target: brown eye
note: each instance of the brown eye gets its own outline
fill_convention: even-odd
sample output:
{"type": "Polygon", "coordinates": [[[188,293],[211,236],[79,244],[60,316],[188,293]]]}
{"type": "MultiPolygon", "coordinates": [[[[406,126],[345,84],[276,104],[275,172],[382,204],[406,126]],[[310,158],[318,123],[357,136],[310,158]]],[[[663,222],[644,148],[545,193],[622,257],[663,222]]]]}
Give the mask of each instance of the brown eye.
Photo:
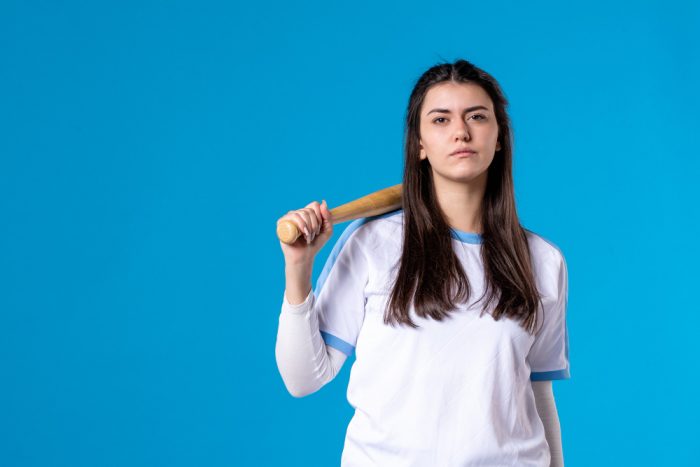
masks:
{"type": "Polygon", "coordinates": [[[472,116],[475,117],[482,117],[478,120],[483,120],[487,118],[483,115],[481,114],[476,114],[472,116]]]}
{"type": "Polygon", "coordinates": [[[445,118],[443,117],[439,117],[435,119],[432,121],[435,123],[439,122],[437,121],[439,120],[445,120],[445,118]]]}

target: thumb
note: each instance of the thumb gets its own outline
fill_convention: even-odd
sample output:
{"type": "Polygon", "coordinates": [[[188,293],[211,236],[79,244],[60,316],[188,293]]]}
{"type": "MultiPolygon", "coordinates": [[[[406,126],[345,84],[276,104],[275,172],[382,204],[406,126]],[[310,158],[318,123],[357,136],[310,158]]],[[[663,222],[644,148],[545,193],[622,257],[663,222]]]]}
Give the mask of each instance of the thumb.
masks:
{"type": "Polygon", "coordinates": [[[324,219],[324,223],[327,219],[330,222],[332,219],[332,214],[328,208],[327,205],[326,200],[324,199],[321,204],[321,212],[323,216],[324,219]]]}
{"type": "Polygon", "coordinates": [[[322,234],[329,236],[331,235],[333,229],[332,222],[332,215],[328,209],[324,199],[321,205],[321,212],[323,217],[322,234]]]}

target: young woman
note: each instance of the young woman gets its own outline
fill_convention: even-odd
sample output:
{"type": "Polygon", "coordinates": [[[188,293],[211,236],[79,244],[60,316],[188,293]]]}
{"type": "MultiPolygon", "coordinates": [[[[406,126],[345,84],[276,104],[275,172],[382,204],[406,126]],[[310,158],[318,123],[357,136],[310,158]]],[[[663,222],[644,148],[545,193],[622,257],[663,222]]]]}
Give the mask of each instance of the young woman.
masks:
{"type": "Polygon", "coordinates": [[[566,323],[567,271],[564,256],[557,246],[520,225],[516,211],[512,171],[512,137],[506,99],[494,77],[468,62],[460,60],[432,67],[419,78],[411,94],[406,119],[402,208],[382,215],[360,219],[350,223],[336,243],[318,279],[315,290],[310,289],[314,257],[333,233],[332,216],[325,202],[313,202],[278,219],[294,221],[304,234],[294,245],[280,244],[285,258],[286,281],[276,345],[277,364],[287,389],[296,398],[311,394],[335,378],[346,358],[356,352],[346,397],[355,411],[347,429],[341,464],[347,466],[563,466],[560,428],[550,380],[569,378],[568,336],[566,323]]]}

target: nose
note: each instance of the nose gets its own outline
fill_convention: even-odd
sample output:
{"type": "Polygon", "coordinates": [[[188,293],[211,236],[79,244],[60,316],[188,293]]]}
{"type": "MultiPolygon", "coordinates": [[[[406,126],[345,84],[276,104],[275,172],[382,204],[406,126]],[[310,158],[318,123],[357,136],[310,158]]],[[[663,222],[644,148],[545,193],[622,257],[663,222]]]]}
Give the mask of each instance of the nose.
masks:
{"type": "Polygon", "coordinates": [[[469,129],[467,123],[463,121],[461,121],[457,124],[457,128],[455,134],[455,138],[456,140],[460,140],[469,141],[470,139],[469,129]]]}

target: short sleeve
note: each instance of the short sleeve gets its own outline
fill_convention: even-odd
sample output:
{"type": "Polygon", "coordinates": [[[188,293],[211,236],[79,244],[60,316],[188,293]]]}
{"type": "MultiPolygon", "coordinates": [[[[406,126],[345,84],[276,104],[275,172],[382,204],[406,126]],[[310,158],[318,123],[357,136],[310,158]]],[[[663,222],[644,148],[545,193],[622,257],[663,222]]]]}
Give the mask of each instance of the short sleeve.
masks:
{"type": "Polygon", "coordinates": [[[318,278],[314,292],[321,336],[326,344],[339,350],[348,356],[352,355],[364,319],[365,307],[365,289],[368,279],[367,259],[362,245],[361,234],[366,217],[350,223],[334,246],[318,278]]]}
{"type": "Polygon", "coordinates": [[[556,286],[554,298],[548,300],[544,298],[542,306],[544,321],[535,337],[535,340],[528,354],[527,359],[530,365],[531,372],[530,381],[536,381],[562,379],[570,379],[568,330],[566,317],[568,300],[568,275],[566,261],[559,250],[558,265],[554,270],[552,275],[556,280],[556,286]]]}

